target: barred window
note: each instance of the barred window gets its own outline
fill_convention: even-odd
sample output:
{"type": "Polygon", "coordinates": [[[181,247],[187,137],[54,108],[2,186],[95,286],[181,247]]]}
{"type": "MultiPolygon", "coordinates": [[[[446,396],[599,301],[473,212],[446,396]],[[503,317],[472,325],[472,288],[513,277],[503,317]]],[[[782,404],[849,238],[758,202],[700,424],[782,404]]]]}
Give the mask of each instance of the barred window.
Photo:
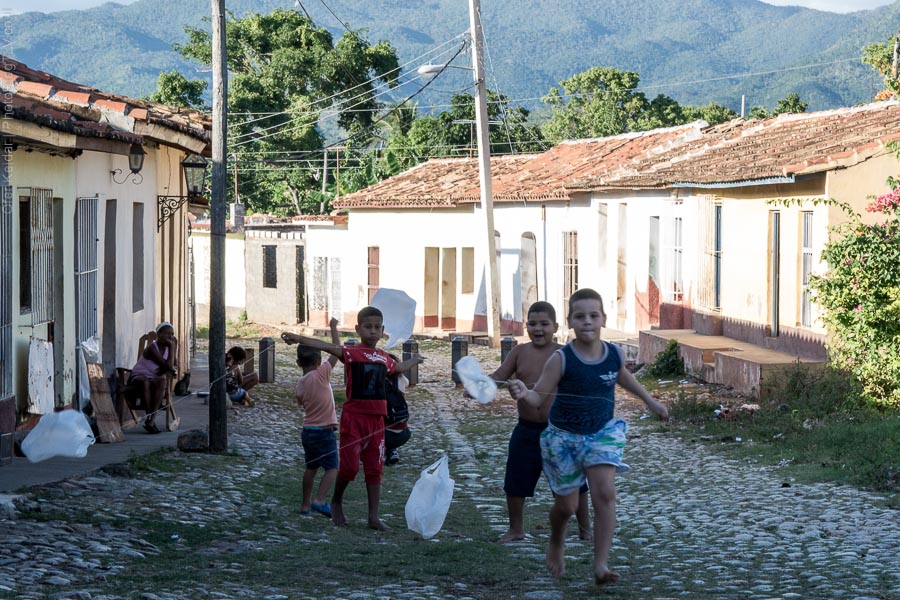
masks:
{"type": "Polygon", "coordinates": [[[268,288],[277,288],[277,246],[273,245],[262,245],[263,253],[263,287],[268,288]]]}

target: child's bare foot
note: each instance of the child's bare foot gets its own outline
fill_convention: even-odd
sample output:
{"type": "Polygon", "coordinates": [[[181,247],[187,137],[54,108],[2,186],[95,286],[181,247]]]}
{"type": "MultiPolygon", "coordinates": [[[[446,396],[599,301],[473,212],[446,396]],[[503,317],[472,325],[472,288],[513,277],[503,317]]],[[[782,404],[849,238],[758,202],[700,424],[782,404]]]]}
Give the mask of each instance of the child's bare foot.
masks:
{"type": "Polygon", "coordinates": [[[342,503],[338,503],[332,500],[331,508],[332,516],[332,520],[335,525],[341,527],[346,526],[347,520],[343,512],[342,503]]]}
{"type": "Polygon", "coordinates": [[[524,531],[520,531],[509,529],[504,535],[499,538],[498,543],[502,544],[525,539],[525,535],[524,531]]]}
{"type": "Polygon", "coordinates": [[[371,518],[368,522],[368,527],[375,530],[382,531],[387,531],[391,529],[387,526],[379,519],[371,520],[371,518]]]}
{"type": "Polygon", "coordinates": [[[600,571],[595,571],[594,577],[596,585],[603,585],[609,583],[614,583],[620,579],[620,575],[616,572],[606,569],[600,571]]]}
{"type": "Polygon", "coordinates": [[[583,528],[579,527],[579,539],[586,541],[591,541],[593,538],[592,530],[589,528],[583,528]]]}
{"type": "Polygon", "coordinates": [[[563,544],[556,544],[551,540],[548,546],[546,554],[545,563],[552,576],[561,577],[565,572],[565,565],[564,548],[563,544]]]}

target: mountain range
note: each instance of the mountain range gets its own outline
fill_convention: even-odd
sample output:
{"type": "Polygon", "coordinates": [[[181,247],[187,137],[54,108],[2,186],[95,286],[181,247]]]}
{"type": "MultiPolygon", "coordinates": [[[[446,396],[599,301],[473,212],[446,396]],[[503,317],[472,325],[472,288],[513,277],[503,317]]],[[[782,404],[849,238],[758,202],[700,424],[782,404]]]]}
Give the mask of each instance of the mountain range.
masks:
{"type": "MultiPolygon", "coordinates": [[[[789,93],[797,91],[812,111],[870,101],[881,86],[880,76],[860,61],[863,45],[886,40],[898,30],[900,2],[872,10],[838,14],[795,7],[780,7],[749,0],[482,0],[487,86],[530,108],[540,105],[539,99],[563,79],[598,65],[639,72],[642,90],[651,98],[663,93],[685,104],[701,105],[714,101],[739,111],[743,95],[748,106],[771,106],[789,93]]],[[[209,0],[140,0],[127,6],[110,2],[96,8],[49,13],[26,13],[2,18],[3,54],[64,78],[106,91],[139,97],[153,92],[159,71],[177,69],[189,78],[211,78],[194,63],[186,62],[171,46],[186,39],[183,26],[208,27],[209,0]]],[[[451,48],[469,25],[467,2],[455,0],[228,0],[225,7],[237,16],[281,8],[300,9],[338,38],[346,27],[364,31],[371,42],[386,39],[394,45],[407,72],[413,73],[420,59],[434,57],[435,48],[451,48]]],[[[471,73],[456,71],[417,99],[420,106],[447,104],[453,92],[469,90],[471,73]]]]}

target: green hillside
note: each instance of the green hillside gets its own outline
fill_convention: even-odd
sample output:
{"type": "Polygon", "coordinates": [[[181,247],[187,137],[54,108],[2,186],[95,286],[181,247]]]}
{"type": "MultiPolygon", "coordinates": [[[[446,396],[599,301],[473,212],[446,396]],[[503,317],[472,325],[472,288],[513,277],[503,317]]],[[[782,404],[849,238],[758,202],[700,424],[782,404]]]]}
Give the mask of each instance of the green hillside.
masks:
{"type": "MultiPolygon", "coordinates": [[[[714,101],[738,110],[742,93],[749,105],[773,106],[777,100],[796,90],[813,110],[867,102],[880,87],[879,78],[857,59],[864,44],[883,40],[895,33],[900,23],[900,2],[875,10],[842,15],[790,7],[777,7],[751,0],[482,0],[487,54],[488,86],[534,109],[541,97],[561,80],[596,65],[639,71],[643,89],[650,98],[661,92],[687,104],[704,104],[714,101]],[[795,68],[824,62],[817,68],[795,68]],[[755,73],[745,77],[725,77],[755,73]]],[[[4,18],[5,52],[32,67],[108,91],[140,97],[154,91],[159,71],[177,69],[190,78],[209,78],[171,49],[173,43],[185,40],[183,25],[203,26],[202,17],[210,12],[209,0],[140,0],[126,7],[111,3],[93,9],[46,14],[30,13],[4,18]]],[[[398,50],[401,63],[413,72],[419,58],[468,28],[467,3],[454,0],[330,0],[326,4],[309,0],[295,5],[339,37],[345,23],[355,29],[367,29],[369,40],[389,39],[398,50]]],[[[468,72],[452,72],[420,98],[420,106],[448,103],[451,93],[469,88],[468,72]]],[[[228,0],[226,7],[235,14],[295,6],[294,0],[228,0]]]]}

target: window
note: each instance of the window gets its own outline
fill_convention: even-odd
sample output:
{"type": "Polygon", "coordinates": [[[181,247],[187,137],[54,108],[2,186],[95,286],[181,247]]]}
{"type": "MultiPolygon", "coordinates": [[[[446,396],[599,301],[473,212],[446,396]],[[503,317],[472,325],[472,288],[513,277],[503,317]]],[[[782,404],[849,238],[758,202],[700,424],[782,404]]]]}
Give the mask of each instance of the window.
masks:
{"type": "Polygon", "coordinates": [[[273,245],[262,245],[263,253],[263,288],[277,288],[277,246],[273,245]]]}
{"type": "Polygon", "coordinates": [[[470,294],[474,293],[474,275],[475,269],[474,248],[470,247],[463,247],[461,250],[461,288],[460,292],[464,294],[470,294]]]}
{"type": "Polygon", "coordinates": [[[563,240],[563,293],[565,312],[566,319],[568,315],[568,299],[578,288],[578,264],[577,241],[577,231],[562,232],[563,240]]]}
{"type": "Polygon", "coordinates": [[[809,287],[813,264],[813,251],[812,247],[813,227],[813,213],[804,211],[802,213],[802,228],[801,287],[801,326],[806,327],[812,327],[812,310],[811,291],[809,287]]]}
{"type": "Polygon", "coordinates": [[[380,251],[379,247],[368,247],[368,301],[370,304],[379,287],[379,269],[380,251]]]}
{"type": "Polygon", "coordinates": [[[132,311],[137,312],[144,309],[144,280],[145,276],[144,253],[144,207],[143,203],[135,203],[133,206],[132,231],[132,240],[133,250],[132,257],[133,261],[132,280],[132,311]]]}
{"type": "Polygon", "coordinates": [[[702,308],[715,311],[721,310],[722,294],[723,218],[723,206],[719,199],[711,195],[699,196],[700,248],[698,266],[698,275],[700,279],[700,284],[698,290],[698,303],[702,308]]]}
{"type": "Polygon", "coordinates": [[[76,336],[79,344],[98,333],[97,314],[97,279],[98,269],[97,242],[98,198],[79,198],[76,202],[76,233],[75,272],[76,304],[76,336]]]}
{"type": "Polygon", "coordinates": [[[53,314],[53,258],[54,254],[52,190],[39,188],[25,188],[20,192],[19,211],[20,242],[19,247],[20,273],[20,314],[31,314],[31,326],[51,322],[53,314]]]}
{"type": "Polygon", "coordinates": [[[312,257],[312,294],[310,300],[311,310],[322,311],[340,320],[342,315],[341,296],[340,259],[336,257],[312,257]]]}

